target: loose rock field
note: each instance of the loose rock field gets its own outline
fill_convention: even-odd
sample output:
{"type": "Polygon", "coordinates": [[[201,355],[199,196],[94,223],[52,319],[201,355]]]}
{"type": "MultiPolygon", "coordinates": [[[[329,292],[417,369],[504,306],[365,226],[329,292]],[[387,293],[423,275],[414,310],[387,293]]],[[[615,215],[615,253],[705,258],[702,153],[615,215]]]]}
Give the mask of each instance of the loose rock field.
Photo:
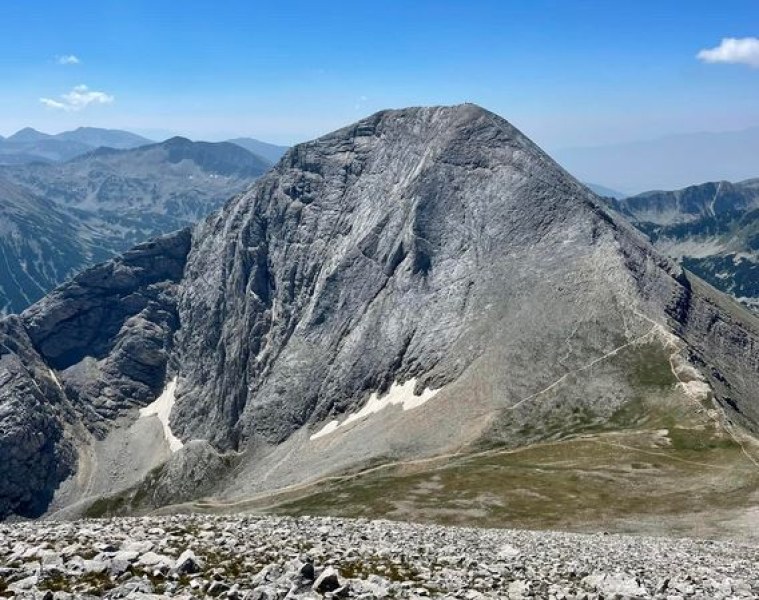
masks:
{"type": "Polygon", "coordinates": [[[0,525],[0,597],[59,599],[99,597],[112,598],[218,598],[264,600],[291,598],[526,598],[582,599],[619,598],[714,599],[759,597],[759,547],[735,543],[627,536],[455,528],[380,521],[316,518],[180,516],[63,522],[40,522],[0,525]]]}

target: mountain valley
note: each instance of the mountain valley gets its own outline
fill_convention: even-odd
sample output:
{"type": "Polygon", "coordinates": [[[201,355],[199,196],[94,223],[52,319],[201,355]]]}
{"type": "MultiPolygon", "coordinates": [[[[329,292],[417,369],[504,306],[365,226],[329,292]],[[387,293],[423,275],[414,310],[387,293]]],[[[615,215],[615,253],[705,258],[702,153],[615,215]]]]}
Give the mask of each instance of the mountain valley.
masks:
{"type": "MultiPolygon", "coordinates": [[[[192,142],[184,138],[172,138],[164,142],[122,150],[102,147],[62,163],[39,163],[0,168],[0,209],[5,217],[0,243],[4,261],[0,270],[0,313],[20,312],[75,273],[115,255],[146,239],[193,224],[217,208],[234,194],[240,192],[271,166],[268,162],[231,143],[192,142]]],[[[113,141],[101,134],[97,139],[113,141]]]]}
{"type": "Polygon", "coordinates": [[[759,309],[759,200],[759,180],[753,179],[738,183],[716,182],[702,184],[675,191],[656,191],[613,201],[612,205],[647,235],[661,252],[675,258],[687,269],[754,310],[759,309]]]}

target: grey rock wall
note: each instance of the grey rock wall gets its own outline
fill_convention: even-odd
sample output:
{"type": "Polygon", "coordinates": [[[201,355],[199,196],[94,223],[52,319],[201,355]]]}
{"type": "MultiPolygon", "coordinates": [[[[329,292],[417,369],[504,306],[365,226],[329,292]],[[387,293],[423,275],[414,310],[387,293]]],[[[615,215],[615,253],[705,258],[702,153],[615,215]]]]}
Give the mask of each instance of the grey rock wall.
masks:
{"type": "MultiPolygon", "coordinates": [[[[717,403],[736,424],[754,430],[758,417],[756,360],[759,329],[756,319],[655,251],[649,242],[506,121],[474,105],[384,111],[317,140],[292,148],[272,171],[193,229],[161,237],[81,274],[3,326],[23,345],[9,346],[0,373],[0,407],[25,407],[24,435],[50,430],[52,445],[28,446],[27,461],[38,451],[50,457],[22,490],[2,493],[6,513],[27,510],[28,498],[52,487],[74,468],[70,447],[82,448],[67,431],[66,418],[103,441],[161,393],[167,381],[177,378],[178,386],[170,423],[173,434],[190,444],[169,462],[159,495],[167,501],[166,484],[185,474],[198,482],[222,468],[224,453],[239,452],[239,465],[213,489],[251,493],[266,485],[270,489],[367,460],[424,455],[471,443],[496,420],[498,443],[514,445],[542,439],[518,433],[563,419],[575,407],[603,421],[636,396],[623,371],[591,367],[644,339],[668,349],[672,333],[714,388],[717,403]],[[366,425],[365,432],[317,447],[307,437],[326,422],[358,411],[370,396],[414,378],[417,391],[440,390],[438,410],[382,428],[384,421],[366,425]],[[47,368],[57,373],[61,388],[41,383],[47,368]]],[[[17,428],[0,431],[0,444],[12,445],[17,428]]],[[[670,367],[663,349],[655,359],[670,367]]],[[[24,467],[20,462],[12,475],[18,480],[24,467]]]]}

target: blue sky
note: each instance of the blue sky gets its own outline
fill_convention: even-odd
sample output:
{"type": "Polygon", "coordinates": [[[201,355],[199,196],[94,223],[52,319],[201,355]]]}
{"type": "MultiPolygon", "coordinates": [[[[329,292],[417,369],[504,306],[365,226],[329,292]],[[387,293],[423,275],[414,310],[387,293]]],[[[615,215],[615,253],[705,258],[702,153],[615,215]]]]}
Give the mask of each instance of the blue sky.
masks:
{"type": "Polygon", "coordinates": [[[4,2],[0,24],[0,134],[6,135],[27,125],[52,133],[81,125],[127,128],[158,137],[172,132],[210,140],[245,134],[284,144],[311,138],[382,108],[473,101],[501,114],[547,148],[628,141],[681,132],[730,130],[759,125],[759,67],[748,64],[707,63],[696,58],[698,51],[718,46],[723,38],[759,36],[759,1],[572,1],[568,0],[480,1],[286,2],[100,0],[60,2],[4,2]]]}

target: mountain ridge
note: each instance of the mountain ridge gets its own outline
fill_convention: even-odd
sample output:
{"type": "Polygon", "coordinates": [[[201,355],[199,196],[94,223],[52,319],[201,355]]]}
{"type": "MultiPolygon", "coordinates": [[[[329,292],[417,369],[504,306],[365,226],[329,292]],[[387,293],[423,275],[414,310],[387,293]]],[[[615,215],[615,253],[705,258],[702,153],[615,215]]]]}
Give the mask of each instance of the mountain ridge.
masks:
{"type": "Polygon", "coordinates": [[[54,135],[41,132],[27,126],[8,137],[0,140],[0,165],[9,164],[24,164],[39,161],[65,161],[101,146],[107,146],[119,148],[132,148],[152,142],[148,139],[126,131],[88,127],[80,127],[72,131],[67,131],[54,135]]]}
{"type": "Polygon", "coordinates": [[[289,147],[264,142],[254,138],[243,137],[225,140],[229,142],[241,146],[249,151],[266,159],[273,164],[277,163],[289,148],[289,147]]]}
{"type": "Polygon", "coordinates": [[[652,191],[614,202],[612,206],[630,219],[665,253],[680,261],[686,267],[719,289],[730,294],[755,310],[759,307],[759,288],[756,283],[759,272],[759,219],[759,179],[750,179],[736,183],[726,181],[710,182],[672,191],[652,191]]]}
{"type": "MultiPolygon", "coordinates": [[[[0,263],[0,311],[18,312],[84,267],[106,259],[144,239],[188,225],[205,216],[268,169],[268,163],[235,145],[170,140],[165,142],[129,149],[100,148],[62,163],[0,168],[0,178],[16,188],[15,197],[22,191],[26,194],[26,207],[15,200],[13,214],[0,240],[7,254],[8,263],[0,263]],[[49,219],[38,208],[41,197],[50,208],[49,219]],[[60,228],[61,218],[68,224],[60,228]],[[55,239],[57,244],[46,242],[55,239]]],[[[14,200],[10,190],[0,187],[0,212],[14,200]]]]}
{"type": "MultiPolygon", "coordinates": [[[[652,451],[712,460],[726,446],[734,463],[751,457],[759,416],[755,362],[759,331],[757,319],[656,251],[644,237],[507,121],[479,107],[466,105],[382,111],[316,140],[293,147],[273,169],[194,228],[158,238],[77,277],[3,325],[19,340],[0,360],[0,406],[23,406],[29,401],[19,390],[28,389],[51,431],[39,479],[0,489],[7,513],[34,514],[24,494],[44,493],[52,511],[81,511],[94,506],[138,510],[212,495],[217,503],[267,494],[369,465],[430,458],[485,447],[514,448],[622,430],[652,451]],[[160,400],[168,403],[168,418],[139,417],[138,410],[160,400]],[[677,454],[693,435],[707,441],[700,456],[677,454]],[[192,491],[182,484],[190,472],[208,486],[192,491]],[[166,426],[184,447],[173,453],[163,432],[166,426]]],[[[38,427],[29,415],[0,438],[0,455],[15,437],[38,427]]],[[[6,469],[13,476],[40,451],[25,445],[6,469]]]]}
{"type": "MultiPolygon", "coordinates": [[[[120,150],[130,149],[165,142],[175,138],[189,139],[184,136],[174,136],[158,142],[125,130],[80,126],[73,130],[52,134],[45,133],[30,127],[23,128],[7,137],[0,136],[0,165],[26,164],[36,162],[64,162],[83,155],[109,148],[120,150]]],[[[243,148],[255,155],[269,166],[280,159],[288,147],[269,143],[253,138],[241,137],[215,143],[230,143],[243,148]]]]}

